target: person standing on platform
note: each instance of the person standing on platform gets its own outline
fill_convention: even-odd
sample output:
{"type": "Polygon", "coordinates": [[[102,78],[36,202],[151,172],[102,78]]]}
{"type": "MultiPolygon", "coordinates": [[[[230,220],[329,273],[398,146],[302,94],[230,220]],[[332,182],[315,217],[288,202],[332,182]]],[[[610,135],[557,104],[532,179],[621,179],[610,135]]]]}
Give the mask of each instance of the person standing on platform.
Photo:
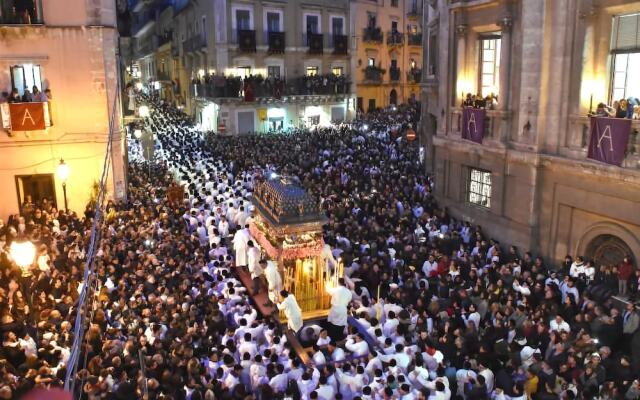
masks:
{"type": "MultiPolygon", "coordinates": [[[[261,257],[260,251],[255,245],[252,240],[248,240],[247,245],[247,250],[246,265],[250,273],[258,264],[261,257]]],[[[236,267],[240,265],[236,263],[236,267]]]]}
{"type": "Polygon", "coordinates": [[[282,290],[282,280],[279,270],[278,272],[277,264],[273,261],[269,261],[261,260],[261,263],[267,264],[264,272],[268,285],[268,301],[263,305],[268,306],[277,302],[278,293],[282,290]]]}
{"type": "Polygon", "coordinates": [[[233,245],[235,253],[235,263],[236,267],[248,266],[247,259],[248,243],[250,239],[249,233],[246,228],[242,228],[237,230],[234,235],[233,241],[233,245]]]}
{"type": "Polygon", "coordinates": [[[283,298],[283,301],[278,304],[277,307],[279,310],[283,310],[286,318],[287,318],[287,327],[297,333],[301,329],[303,325],[302,313],[300,308],[296,300],[294,295],[289,293],[285,290],[281,290],[280,294],[283,298]]]}
{"type": "Polygon", "coordinates": [[[331,330],[331,337],[337,340],[341,340],[344,335],[344,329],[347,324],[347,307],[352,299],[352,292],[345,286],[345,282],[343,278],[339,278],[339,285],[335,288],[329,290],[331,297],[331,307],[327,321],[332,325],[331,330]]]}

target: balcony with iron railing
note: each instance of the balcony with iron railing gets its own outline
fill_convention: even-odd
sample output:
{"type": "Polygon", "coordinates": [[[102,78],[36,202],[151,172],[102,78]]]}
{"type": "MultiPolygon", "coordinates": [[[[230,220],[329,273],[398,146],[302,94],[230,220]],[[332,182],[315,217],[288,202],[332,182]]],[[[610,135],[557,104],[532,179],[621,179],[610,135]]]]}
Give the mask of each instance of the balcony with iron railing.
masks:
{"type": "Polygon", "coordinates": [[[422,46],[422,33],[409,33],[408,36],[408,44],[411,46],[422,46]]]}
{"type": "Polygon", "coordinates": [[[342,97],[349,94],[350,86],[349,76],[336,76],[332,74],[314,76],[300,76],[288,79],[270,77],[254,76],[245,81],[238,77],[214,76],[207,76],[191,84],[191,93],[193,97],[223,100],[238,100],[243,98],[245,85],[250,84],[256,101],[273,99],[284,100],[293,96],[337,96],[342,97]]]}
{"type": "MultiPolygon", "coordinates": [[[[565,145],[560,150],[561,155],[565,157],[580,160],[586,160],[587,156],[590,139],[590,117],[581,115],[571,115],[569,118],[569,130],[565,145]]],[[[622,164],[622,167],[636,170],[640,170],[640,120],[631,120],[631,131],[627,145],[625,158],[622,164]]]]}
{"type": "Polygon", "coordinates": [[[43,24],[42,0],[30,1],[20,1],[14,4],[14,0],[0,0],[0,25],[39,25],[43,24]]]}
{"type": "Polygon", "coordinates": [[[251,53],[257,51],[256,40],[256,31],[247,29],[238,29],[237,35],[238,39],[238,51],[243,52],[251,53]]]}
{"type": "Polygon", "coordinates": [[[184,53],[191,53],[201,51],[207,47],[207,43],[205,38],[202,34],[197,34],[187,39],[183,43],[183,49],[184,53]]]}
{"type": "Polygon", "coordinates": [[[407,82],[411,83],[412,84],[420,83],[421,82],[421,78],[422,70],[418,68],[411,68],[407,73],[407,82]]]}
{"type": "MultiPolygon", "coordinates": [[[[484,140],[491,146],[499,148],[505,148],[506,144],[505,143],[508,137],[508,132],[505,131],[506,123],[511,117],[511,111],[506,111],[491,109],[486,109],[484,124],[484,140]]],[[[451,107],[450,120],[451,133],[453,137],[460,138],[462,137],[462,114],[463,109],[459,107],[451,107]]]]}
{"type": "Polygon", "coordinates": [[[303,41],[308,47],[308,54],[323,54],[324,44],[324,35],[320,33],[313,33],[309,32],[304,34],[303,35],[303,41]]]}
{"type": "Polygon", "coordinates": [[[368,43],[377,43],[381,44],[383,41],[383,33],[380,27],[367,27],[363,29],[363,42],[368,43]]]}
{"type": "Polygon", "coordinates": [[[404,36],[401,32],[395,31],[390,31],[387,33],[387,37],[386,42],[388,46],[401,46],[404,42],[404,36]]]}
{"type": "Polygon", "coordinates": [[[285,48],[286,42],[285,32],[280,32],[271,31],[264,33],[267,39],[268,51],[271,54],[281,54],[285,52],[285,48]]]}
{"type": "Polygon", "coordinates": [[[333,54],[338,55],[348,55],[348,36],[344,35],[335,34],[331,36],[330,44],[331,42],[333,46],[333,54]]]}
{"type": "Polygon", "coordinates": [[[383,80],[383,77],[386,71],[380,67],[369,66],[363,69],[364,77],[363,83],[368,84],[381,84],[383,80]]]}

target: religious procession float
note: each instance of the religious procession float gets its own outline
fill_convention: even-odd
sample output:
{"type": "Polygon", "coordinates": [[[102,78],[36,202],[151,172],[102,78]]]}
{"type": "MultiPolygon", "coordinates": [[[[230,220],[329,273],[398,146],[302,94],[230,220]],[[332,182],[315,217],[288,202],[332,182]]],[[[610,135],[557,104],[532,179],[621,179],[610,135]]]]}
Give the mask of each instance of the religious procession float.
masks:
{"type": "MultiPolygon", "coordinates": [[[[322,225],[326,222],[318,200],[309,195],[293,177],[275,176],[255,184],[253,195],[253,202],[255,209],[253,221],[250,226],[251,235],[269,259],[276,262],[281,275],[284,289],[295,296],[303,314],[303,319],[317,318],[327,315],[330,307],[330,296],[327,292],[330,288],[335,287],[343,272],[343,267],[341,263],[335,268],[329,268],[328,262],[322,258],[324,244],[322,233],[322,225]]],[[[281,312],[280,318],[285,318],[281,312]]]]}

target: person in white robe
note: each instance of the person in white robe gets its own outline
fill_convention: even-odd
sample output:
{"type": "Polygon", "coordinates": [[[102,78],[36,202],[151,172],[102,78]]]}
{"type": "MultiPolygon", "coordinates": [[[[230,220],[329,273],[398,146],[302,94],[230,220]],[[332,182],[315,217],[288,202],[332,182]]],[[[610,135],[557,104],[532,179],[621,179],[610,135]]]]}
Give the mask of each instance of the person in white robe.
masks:
{"type": "MultiPolygon", "coordinates": [[[[247,263],[248,271],[251,272],[258,267],[258,264],[261,258],[261,253],[260,251],[251,240],[248,240],[247,245],[248,246],[247,253],[247,263]]],[[[235,265],[238,266],[238,264],[235,265]]]]}
{"type": "Polygon", "coordinates": [[[339,285],[335,288],[329,290],[331,297],[331,308],[327,320],[334,325],[343,327],[347,325],[347,307],[352,299],[352,293],[345,285],[344,278],[339,278],[339,285]]]}
{"type": "Polygon", "coordinates": [[[270,302],[276,303],[278,295],[283,288],[282,285],[282,278],[278,269],[277,265],[275,261],[269,260],[266,267],[264,272],[268,285],[268,297],[270,302]]]}
{"type": "Polygon", "coordinates": [[[338,262],[334,256],[330,245],[325,243],[321,253],[322,265],[327,267],[326,272],[328,273],[334,270],[338,266],[338,262]]]}
{"type": "Polygon", "coordinates": [[[287,327],[295,332],[297,332],[302,328],[303,324],[302,313],[300,308],[296,300],[294,295],[284,290],[279,293],[284,298],[282,302],[277,305],[277,308],[284,311],[285,316],[287,319],[287,327]]]}
{"type": "Polygon", "coordinates": [[[249,231],[245,228],[241,229],[238,229],[234,235],[233,241],[233,245],[235,253],[235,265],[238,267],[243,266],[247,266],[247,249],[250,238],[249,231]]]}

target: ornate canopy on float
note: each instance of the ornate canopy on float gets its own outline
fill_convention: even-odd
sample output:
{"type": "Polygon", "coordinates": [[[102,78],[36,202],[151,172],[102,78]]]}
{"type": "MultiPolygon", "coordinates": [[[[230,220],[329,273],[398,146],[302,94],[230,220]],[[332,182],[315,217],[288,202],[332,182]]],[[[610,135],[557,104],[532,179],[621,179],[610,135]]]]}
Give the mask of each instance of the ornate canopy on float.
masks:
{"type": "Polygon", "coordinates": [[[322,211],[319,200],[307,193],[300,185],[296,178],[285,176],[275,176],[270,179],[255,183],[252,202],[255,208],[253,221],[250,226],[251,235],[270,259],[277,261],[285,290],[294,294],[306,318],[325,315],[330,307],[330,297],[326,292],[327,286],[334,286],[341,275],[341,268],[330,271],[321,256],[323,249],[322,227],[326,220],[322,211]]]}

